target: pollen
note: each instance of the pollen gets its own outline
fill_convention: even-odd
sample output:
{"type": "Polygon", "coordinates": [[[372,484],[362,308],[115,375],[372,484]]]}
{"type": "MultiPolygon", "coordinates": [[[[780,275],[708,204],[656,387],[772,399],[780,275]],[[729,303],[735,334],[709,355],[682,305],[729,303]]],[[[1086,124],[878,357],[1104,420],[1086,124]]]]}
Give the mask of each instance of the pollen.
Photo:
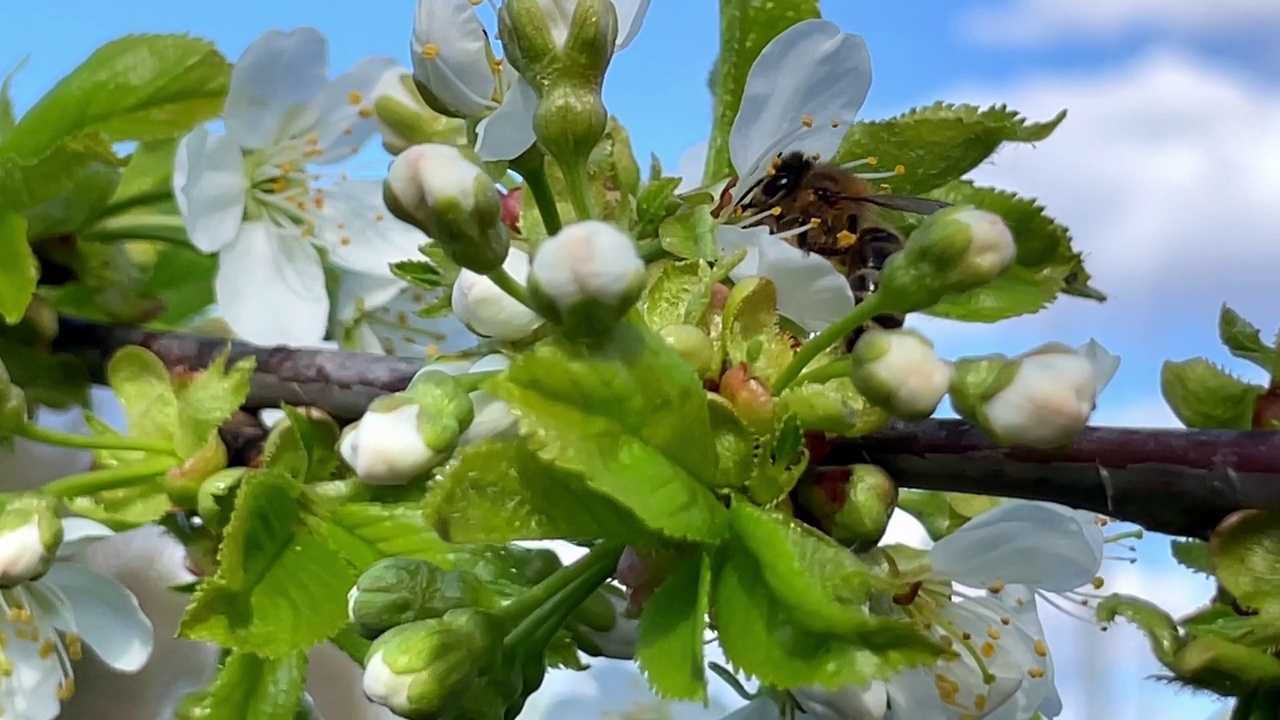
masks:
{"type": "Polygon", "coordinates": [[[79,635],[75,633],[67,633],[66,638],[66,649],[68,657],[74,661],[78,661],[82,659],[83,655],[83,648],[81,639],[79,635]]]}
{"type": "Polygon", "coordinates": [[[495,58],[490,64],[493,71],[497,72],[501,71],[503,66],[504,60],[501,58],[495,58]]]}
{"type": "Polygon", "coordinates": [[[935,686],[939,696],[943,703],[954,706],[958,704],[958,697],[961,687],[958,682],[945,675],[937,672],[934,677],[935,686]]]}
{"type": "Polygon", "coordinates": [[[1040,657],[1047,657],[1048,653],[1047,645],[1043,639],[1036,639],[1033,644],[1033,649],[1036,655],[1040,657]]]}
{"type": "Polygon", "coordinates": [[[801,124],[806,128],[812,128],[814,124],[814,120],[812,116],[808,115],[801,115],[801,124]]]}
{"type": "Polygon", "coordinates": [[[993,627],[988,629],[987,632],[988,637],[992,640],[998,640],[1001,638],[1001,634],[998,629],[993,627]]]}
{"type": "Polygon", "coordinates": [[[1005,626],[1011,625],[1012,620],[1010,616],[1002,616],[1000,619],[1001,624],[1005,626]]]}
{"type": "Polygon", "coordinates": [[[819,228],[822,224],[822,219],[815,217],[809,219],[809,223],[810,227],[815,228],[819,228]]]}
{"type": "Polygon", "coordinates": [[[882,192],[887,193],[891,191],[891,186],[886,183],[882,183],[879,187],[882,192]]]}
{"type": "Polygon", "coordinates": [[[407,312],[403,311],[397,312],[395,321],[397,325],[401,327],[405,327],[409,325],[409,320],[407,312]]]}
{"type": "Polygon", "coordinates": [[[425,302],[425,295],[420,292],[414,292],[411,296],[412,301],[416,303],[421,303],[425,302]]]}
{"type": "Polygon", "coordinates": [[[980,712],[984,712],[987,704],[987,695],[979,693],[974,696],[974,709],[980,712]]]}
{"type": "Polygon", "coordinates": [[[427,355],[432,357],[436,356],[440,354],[440,349],[438,345],[434,344],[428,344],[425,349],[427,355]]]}
{"type": "Polygon", "coordinates": [[[470,4],[473,6],[477,6],[477,7],[482,4],[486,0],[469,0],[470,4]]]}
{"type": "Polygon", "coordinates": [[[1016,598],[1015,599],[1015,604],[1019,606],[1023,606],[1025,603],[1025,599],[1020,597],[1016,598]]]}
{"type": "Polygon", "coordinates": [[[841,249],[845,249],[853,246],[857,241],[857,236],[854,234],[846,230],[842,230],[836,234],[837,247],[841,249]]]}
{"type": "Polygon", "coordinates": [[[876,166],[879,162],[877,157],[872,156],[865,159],[866,164],[870,166],[876,166]]]}
{"type": "Polygon", "coordinates": [[[426,43],[420,52],[421,56],[426,59],[435,59],[439,54],[439,46],[434,43],[426,43]]]}
{"type": "Polygon", "coordinates": [[[364,106],[359,109],[357,114],[364,119],[368,119],[374,116],[374,109],[368,106],[364,106]]]}
{"type": "Polygon", "coordinates": [[[42,641],[37,653],[40,659],[45,660],[53,656],[57,649],[55,643],[50,639],[46,639],[42,641]]]}
{"type": "Polygon", "coordinates": [[[996,646],[991,642],[984,642],[980,647],[980,651],[983,657],[987,659],[994,657],[996,650],[996,646]]]}
{"type": "Polygon", "coordinates": [[[1006,584],[1003,580],[997,580],[987,587],[989,591],[994,594],[998,594],[1004,590],[1006,584]]]}
{"type": "Polygon", "coordinates": [[[384,215],[380,213],[375,215],[374,220],[376,222],[381,222],[385,220],[385,215],[384,215]]]}
{"type": "Polygon", "coordinates": [[[968,642],[972,639],[972,635],[966,631],[961,633],[961,637],[962,641],[968,642]]]}
{"type": "Polygon", "coordinates": [[[1104,585],[1104,579],[1100,576],[1096,576],[1091,582],[1091,586],[1095,589],[1101,589],[1104,585]]]}
{"type": "Polygon", "coordinates": [[[901,164],[894,167],[894,174],[901,175],[905,174],[906,170],[905,166],[901,164]]]}
{"type": "Polygon", "coordinates": [[[779,216],[782,212],[781,206],[774,206],[769,211],[774,217],[779,216]]]}
{"type": "Polygon", "coordinates": [[[67,676],[59,686],[57,692],[58,699],[62,702],[67,702],[75,695],[75,687],[73,678],[67,676]]]}
{"type": "Polygon", "coordinates": [[[342,236],[340,239],[340,244],[345,247],[351,245],[352,241],[351,237],[347,236],[342,236]]]}
{"type": "Polygon", "coordinates": [[[1033,679],[1038,679],[1043,678],[1046,674],[1045,669],[1041,668],[1031,668],[1027,670],[1027,676],[1033,679]]]}
{"type": "Polygon", "coordinates": [[[363,95],[357,90],[351,90],[348,94],[348,103],[353,106],[359,106],[363,100],[363,95]]]}
{"type": "Polygon", "coordinates": [[[833,128],[838,128],[840,125],[840,120],[834,118],[830,120],[830,126],[833,128]]]}

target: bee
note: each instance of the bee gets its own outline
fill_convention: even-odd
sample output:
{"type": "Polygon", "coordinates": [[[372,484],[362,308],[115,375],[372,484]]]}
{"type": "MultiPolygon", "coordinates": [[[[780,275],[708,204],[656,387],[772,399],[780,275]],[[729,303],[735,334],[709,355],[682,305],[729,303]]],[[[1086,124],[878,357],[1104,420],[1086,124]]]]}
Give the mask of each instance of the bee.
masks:
{"type": "MultiPolygon", "coordinates": [[[[888,195],[877,192],[868,180],[897,173],[859,175],[841,166],[824,162],[798,151],[777,155],[769,170],[743,192],[733,212],[742,218],[741,227],[761,225],[803,250],[831,259],[845,274],[856,301],[860,302],[877,289],[880,272],[888,258],[903,247],[903,239],[878,220],[876,209],[883,208],[925,215],[929,215],[951,204],[921,197],[888,195]]],[[[890,329],[902,327],[906,318],[899,314],[880,314],[846,338],[846,349],[850,349],[866,330],[875,327],[890,329]]],[[[723,210],[731,201],[731,185],[718,209],[723,210]]]]}

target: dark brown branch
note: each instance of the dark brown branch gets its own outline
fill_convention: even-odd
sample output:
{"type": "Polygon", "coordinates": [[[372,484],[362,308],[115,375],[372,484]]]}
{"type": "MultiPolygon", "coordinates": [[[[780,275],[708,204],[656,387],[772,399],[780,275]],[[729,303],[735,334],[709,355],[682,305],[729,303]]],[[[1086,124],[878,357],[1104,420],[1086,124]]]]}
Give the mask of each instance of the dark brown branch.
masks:
{"type": "MultiPolygon", "coordinates": [[[[974,426],[955,420],[934,420],[896,426],[859,440],[838,442],[824,464],[871,462],[883,466],[903,487],[987,494],[1049,501],[1106,514],[1167,534],[1205,537],[1227,513],[1244,508],[1280,509],[1280,433],[1154,429],[1088,428],[1068,450],[1052,452],[999,448],[974,426]]],[[[403,389],[422,363],[416,360],[353,353],[258,347],[231,342],[231,359],[253,355],[258,363],[247,408],[275,407],[282,403],[318,406],[340,420],[356,419],[374,396],[403,389]]],[[[229,344],[224,340],[65,321],[56,345],[85,359],[100,378],[107,358],[116,350],[131,343],[151,349],[170,367],[202,368],[229,344]]],[[[234,428],[224,428],[224,435],[246,454],[254,443],[244,436],[260,431],[253,423],[241,422],[234,428]]]]}

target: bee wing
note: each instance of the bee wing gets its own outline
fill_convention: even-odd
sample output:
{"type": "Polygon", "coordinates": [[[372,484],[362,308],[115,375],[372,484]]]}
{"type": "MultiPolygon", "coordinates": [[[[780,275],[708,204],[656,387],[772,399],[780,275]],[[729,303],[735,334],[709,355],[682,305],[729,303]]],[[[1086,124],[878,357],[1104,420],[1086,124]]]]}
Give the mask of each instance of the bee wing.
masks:
{"type": "Polygon", "coordinates": [[[952,205],[950,203],[926,198],[911,196],[877,195],[858,197],[858,200],[890,209],[924,215],[929,215],[952,205]]]}

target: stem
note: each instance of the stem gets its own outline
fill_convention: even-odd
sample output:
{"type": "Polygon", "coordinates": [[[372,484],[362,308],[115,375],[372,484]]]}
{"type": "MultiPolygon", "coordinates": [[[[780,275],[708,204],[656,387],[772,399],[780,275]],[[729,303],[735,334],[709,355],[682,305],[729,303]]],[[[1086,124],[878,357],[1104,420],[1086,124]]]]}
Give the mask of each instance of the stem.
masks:
{"type": "Polygon", "coordinates": [[[122,436],[105,436],[83,435],[59,431],[29,423],[14,432],[17,436],[40,443],[72,448],[107,450],[138,451],[153,453],[173,454],[173,444],[158,441],[122,436]]]}
{"type": "Polygon", "coordinates": [[[504,269],[500,267],[487,275],[501,290],[526,307],[536,312],[526,288],[517,281],[504,269]]]}
{"type": "Polygon", "coordinates": [[[573,612],[615,572],[625,546],[619,543],[607,542],[596,546],[588,554],[572,565],[562,568],[538,585],[502,608],[499,612],[506,620],[516,616],[523,618],[504,640],[504,649],[521,647],[539,638],[549,626],[552,633],[559,629],[573,612]]]}
{"type": "Polygon", "coordinates": [[[586,193],[588,182],[585,164],[576,161],[572,165],[561,163],[568,194],[578,220],[582,221],[591,219],[592,214],[586,193]]]}
{"type": "Polygon", "coordinates": [[[775,381],[773,391],[775,396],[779,394],[795,381],[802,371],[821,353],[847,336],[856,329],[867,322],[882,310],[883,301],[877,293],[873,293],[856,306],[850,313],[806,342],[775,381]]]}
{"type": "Polygon", "coordinates": [[[138,240],[150,240],[191,247],[185,226],[179,218],[167,215],[149,214],[140,216],[108,219],[95,225],[85,233],[85,239],[105,243],[138,240]]]}
{"type": "Polygon", "coordinates": [[[849,376],[853,366],[852,361],[847,358],[841,358],[828,363],[803,373],[797,378],[794,384],[801,385],[812,383],[821,383],[840,378],[849,376]]]}
{"type": "Polygon", "coordinates": [[[83,496],[105,491],[133,487],[145,480],[161,474],[176,466],[180,461],[173,457],[150,459],[118,467],[90,471],[64,477],[46,484],[42,490],[47,494],[63,498],[83,496]]]}
{"type": "Polygon", "coordinates": [[[372,642],[359,635],[349,626],[344,626],[330,641],[359,665],[363,665],[372,642]]]}
{"type": "Polygon", "coordinates": [[[524,184],[532,195],[548,235],[554,234],[561,229],[562,223],[556,198],[549,182],[545,167],[542,163],[522,173],[524,184]]]}
{"type": "Polygon", "coordinates": [[[144,191],[113,201],[103,208],[99,216],[99,220],[119,215],[135,208],[169,200],[173,197],[170,189],[166,187],[144,191]]]}

